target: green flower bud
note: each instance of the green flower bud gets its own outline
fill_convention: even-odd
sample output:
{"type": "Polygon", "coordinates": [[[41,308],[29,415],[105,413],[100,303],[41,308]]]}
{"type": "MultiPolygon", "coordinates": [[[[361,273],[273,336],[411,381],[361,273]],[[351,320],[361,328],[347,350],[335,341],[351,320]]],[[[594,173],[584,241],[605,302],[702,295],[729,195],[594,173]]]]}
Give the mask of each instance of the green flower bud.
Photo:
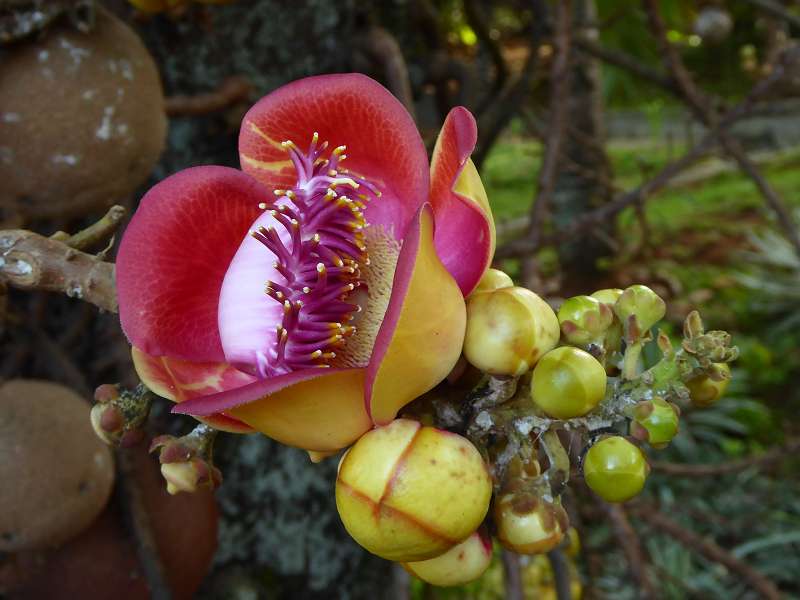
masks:
{"type": "Polygon", "coordinates": [[[697,406],[704,408],[712,405],[718,401],[724,394],[728,386],[730,379],[730,366],[726,363],[713,363],[716,371],[713,376],[706,375],[702,375],[691,380],[686,383],[692,403],[697,406]]]}
{"type": "Polygon", "coordinates": [[[636,446],[621,436],[612,436],[601,440],[593,445],[587,452],[583,462],[583,468],[584,478],[588,486],[599,496],[609,502],[624,502],[639,494],[643,488],[649,471],[649,467],[641,450],[636,446]]]}
{"type": "Polygon", "coordinates": [[[627,287],[615,304],[614,311],[624,326],[626,341],[633,342],[639,340],[651,327],[664,317],[666,310],[666,306],[663,300],[652,290],[646,286],[638,284],[627,287]]]}
{"type": "Polygon", "coordinates": [[[489,268],[485,273],[472,293],[476,293],[510,287],[514,286],[513,281],[509,275],[502,271],[497,269],[489,268]]]}
{"type": "Polygon", "coordinates": [[[585,415],[598,405],[605,395],[606,385],[606,373],[604,368],[595,358],[585,351],[569,346],[563,346],[546,353],[535,367],[531,383],[531,395],[535,404],[551,417],[562,419],[567,419],[585,415]]]}
{"type": "Polygon", "coordinates": [[[591,294],[592,297],[605,304],[609,304],[612,309],[623,292],[623,290],[616,288],[609,288],[605,289],[599,290],[591,294]]]}
{"type": "Polygon", "coordinates": [[[614,315],[610,307],[606,304],[589,296],[582,295],[569,298],[563,303],[558,312],[558,318],[563,336],[568,343],[586,348],[590,344],[601,344],[603,335],[613,322],[614,315]]]}
{"type": "Polygon", "coordinates": [[[677,407],[661,398],[657,397],[650,401],[639,402],[635,407],[633,413],[633,420],[630,427],[630,434],[637,439],[646,442],[651,446],[658,449],[666,447],[678,432],[679,424],[679,411],[677,407]]]}
{"type": "Polygon", "coordinates": [[[532,291],[519,287],[509,287],[470,295],[467,301],[467,321],[464,345],[464,355],[469,362],[482,371],[495,375],[520,376],[533,367],[542,355],[550,350],[557,344],[560,334],[558,319],[548,304],[532,291]]]}

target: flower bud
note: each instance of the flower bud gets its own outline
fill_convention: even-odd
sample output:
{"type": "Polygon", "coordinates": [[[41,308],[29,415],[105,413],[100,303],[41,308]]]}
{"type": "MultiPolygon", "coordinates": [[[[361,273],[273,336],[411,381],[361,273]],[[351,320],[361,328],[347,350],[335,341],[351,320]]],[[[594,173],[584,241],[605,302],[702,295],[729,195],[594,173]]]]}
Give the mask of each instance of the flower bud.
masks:
{"type": "Polygon", "coordinates": [[[490,565],[492,558],[492,545],[491,538],[483,527],[471,535],[464,541],[454,546],[443,554],[424,561],[411,562],[403,563],[403,567],[413,575],[430,584],[445,587],[463,585],[478,579],[490,565]]]}
{"type": "Polygon", "coordinates": [[[102,384],[94,391],[95,403],[90,412],[90,420],[93,428],[98,437],[107,444],[122,447],[131,447],[141,442],[145,436],[143,427],[149,412],[152,399],[148,390],[143,386],[139,386],[133,390],[121,390],[118,385],[102,384]]]}
{"type": "Polygon", "coordinates": [[[561,306],[558,312],[558,318],[563,336],[568,343],[586,348],[591,344],[602,344],[603,335],[612,324],[614,317],[612,309],[606,304],[590,296],[583,295],[567,299],[561,306]]]}
{"type": "Polygon", "coordinates": [[[626,288],[615,304],[614,310],[624,327],[626,340],[630,342],[638,341],[649,329],[664,317],[666,310],[666,306],[663,300],[652,290],[646,286],[638,284],[626,288]]]}
{"type": "Polygon", "coordinates": [[[605,395],[606,385],[606,372],[602,365],[587,352],[570,346],[563,346],[546,353],[534,368],[531,384],[531,395],[535,404],[551,417],[559,419],[567,419],[585,415],[598,405],[605,395]]]}
{"type": "Polygon", "coordinates": [[[560,334],[558,319],[548,304],[532,291],[519,287],[509,287],[471,295],[467,301],[467,322],[464,346],[464,353],[468,361],[479,369],[493,375],[519,376],[529,370],[543,354],[551,349],[557,344],[560,334]]]}
{"type": "Polygon", "coordinates": [[[150,452],[159,451],[159,460],[161,464],[161,473],[167,483],[167,490],[169,494],[174,495],[180,492],[194,492],[201,488],[213,489],[219,486],[222,480],[221,472],[214,466],[212,457],[213,441],[217,431],[204,424],[200,424],[191,433],[179,438],[169,435],[163,435],[153,439],[150,448],[150,452]]]}
{"type": "Polygon", "coordinates": [[[633,409],[633,419],[630,425],[630,434],[637,439],[646,442],[652,447],[658,449],[665,448],[678,432],[679,424],[679,412],[676,406],[656,396],[653,400],[640,402],[633,409]]]}
{"type": "Polygon", "coordinates": [[[497,537],[503,546],[512,551],[522,554],[538,554],[550,551],[560,543],[569,527],[568,518],[560,503],[547,501],[528,493],[505,493],[496,500],[494,511],[494,520],[497,527],[497,537]]]}
{"type": "Polygon", "coordinates": [[[584,478],[588,486],[599,496],[609,502],[623,502],[639,494],[643,488],[649,471],[649,467],[641,450],[636,446],[621,436],[610,436],[594,444],[587,452],[583,462],[583,468],[584,478]]]}
{"type": "Polygon", "coordinates": [[[510,287],[514,285],[513,281],[509,275],[502,271],[497,269],[489,268],[483,276],[472,293],[476,293],[510,287]]]}
{"type": "Polygon", "coordinates": [[[438,556],[463,541],[477,529],[487,512],[492,490],[491,480],[484,462],[476,448],[466,439],[456,434],[431,427],[406,419],[397,419],[388,425],[371,430],[360,438],[342,459],[336,481],[336,504],[343,524],[355,541],[374,554],[390,560],[405,562],[423,561],[438,556]]]}
{"type": "Polygon", "coordinates": [[[703,408],[713,405],[722,397],[727,389],[730,379],[730,366],[726,363],[714,363],[715,371],[714,375],[702,375],[691,380],[686,383],[692,403],[696,406],[703,408]]]}

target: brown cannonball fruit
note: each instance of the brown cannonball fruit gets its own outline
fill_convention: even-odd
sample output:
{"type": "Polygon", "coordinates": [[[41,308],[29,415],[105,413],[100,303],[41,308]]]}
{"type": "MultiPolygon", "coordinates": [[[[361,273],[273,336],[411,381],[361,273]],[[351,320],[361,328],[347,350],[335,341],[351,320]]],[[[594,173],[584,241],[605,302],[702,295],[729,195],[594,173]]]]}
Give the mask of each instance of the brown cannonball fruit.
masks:
{"type": "Polygon", "coordinates": [[[0,496],[0,552],[12,552],[58,546],[87,528],[105,507],[113,486],[114,468],[111,451],[93,433],[88,417],[88,403],[70,389],[55,383],[32,380],[11,380],[0,386],[0,481],[2,485],[0,496]]]}
{"type": "Polygon", "coordinates": [[[136,34],[125,23],[98,7],[96,25],[89,33],[81,33],[65,23],[51,27],[40,37],[8,47],[0,59],[0,206],[7,217],[20,214],[28,217],[73,216],[101,210],[123,200],[147,179],[164,146],[166,130],[163,93],[157,69],[150,55],[136,34]]]}

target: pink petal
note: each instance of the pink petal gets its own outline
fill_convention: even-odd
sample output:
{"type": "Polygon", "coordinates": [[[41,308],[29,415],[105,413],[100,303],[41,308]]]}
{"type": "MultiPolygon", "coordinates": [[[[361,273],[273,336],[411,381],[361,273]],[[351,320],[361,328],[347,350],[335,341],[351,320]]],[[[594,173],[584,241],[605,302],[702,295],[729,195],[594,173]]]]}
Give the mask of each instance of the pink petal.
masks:
{"type": "Polygon", "coordinates": [[[462,107],[456,107],[450,111],[439,135],[431,162],[431,188],[430,201],[433,207],[436,226],[435,242],[437,251],[443,263],[456,280],[465,296],[472,291],[489,265],[494,251],[494,239],[492,217],[479,178],[476,185],[480,188],[476,194],[470,189],[470,195],[483,195],[482,200],[459,192],[454,189],[475,146],[477,138],[477,126],[474,118],[468,110],[462,107]]]}
{"type": "MultiPolygon", "coordinates": [[[[248,234],[244,238],[229,266],[223,282],[219,299],[219,311],[218,316],[219,330],[226,361],[247,373],[259,374],[259,365],[263,366],[268,360],[276,342],[276,326],[281,324],[283,306],[264,292],[267,281],[285,284],[285,280],[273,266],[276,258],[268,248],[248,234]]],[[[290,248],[290,234],[266,211],[252,224],[249,230],[277,225],[275,228],[285,245],[290,248]]]]}
{"type": "Polygon", "coordinates": [[[328,141],[331,148],[341,145],[347,145],[345,167],[375,183],[383,193],[382,197],[370,204],[366,215],[368,222],[394,228],[395,235],[401,235],[419,206],[426,201],[429,183],[427,154],[413,120],[400,102],[378,83],[361,74],[338,74],[305,78],[282,87],[260,100],[245,116],[240,132],[239,147],[242,169],[271,189],[289,187],[294,181],[294,170],[280,142],[291,139],[303,151],[310,142],[313,134],[318,131],[321,141],[328,141]]]}
{"type": "Polygon", "coordinates": [[[248,229],[259,214],[258,204],[269,197],[267,191],[248,175],[230,168],[208,166],[184,170],[160,182],[145,195],[124,234],[116,262],[116,277],[122,326],[131,343],[151,355],[168,356],[201,362],[225,360],[217,325],[217,306],[223,279],[230,263],[248,229]]]}

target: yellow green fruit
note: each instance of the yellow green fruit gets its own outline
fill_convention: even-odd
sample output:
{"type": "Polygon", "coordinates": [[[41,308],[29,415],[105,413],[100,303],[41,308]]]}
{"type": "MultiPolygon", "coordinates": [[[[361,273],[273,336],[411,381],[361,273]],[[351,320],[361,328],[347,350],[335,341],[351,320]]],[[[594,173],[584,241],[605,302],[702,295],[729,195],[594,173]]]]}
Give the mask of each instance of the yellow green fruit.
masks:
{"type": "Polygon", "coordinates": [[[404,568],[413,575],[424,581],[433,585],[446,587],[466,584],[480,577],[490,565],[492,557],[492,546],[491,539],[485,531],[480,530],[475,532],[464,541],[458,544],[439,556],[423,561],[403,563],[404,568]]]}
{"type": "Polygon", "coordinates": [[[503,546],[512,551],[522,554],[536,554],[548,552],[559,544],[568,528],[568,518],[561,505],[530,497],[521,499],[519,494],[508,493],[497,498],[494,509],[494,520],[497,527],[497,537],[503,546]]]}
{"type": "Polygon", "coordinates": [[[374,429],[362,436],[350,449],[341,461],[336,483],[336,503],[341,518],[349,534],[367,550],[386,559],[401,562],[421,561],[438,556],[464,540],[478,528],[488,509],[492,488],[488,471],[477,449],[466,439],[456,434],[431,427],[425,427],[416,421],[397,419],[388,425],[374,429]]]}
{"type": "Polygon", "coordinates": [[[717,381],[708,376],[703,376],[693,379],[686,383],[692,403],[699,407],[707,407],[712,405],[718,401],[724,394],[727,389],[730,379],[730,368],[727,363],[714,363],[717,369],[724,378],[717,381]]]}
{"type": "Polygon", "coordinates": [[[568,343],[583,347],[593,344],[602,344],[603,335],[611,325],[614,319],[614,313],[608,305],[591,296],[582,295],[569,298],[560,307],[557,315],[564,338],[568,343]]]}
{"type": "Polygon", "coordinates": [[[491,291],[502,288],[513,287],[513,281],[510,276],[501,270],[490,268],[485,273],[472,293],[478,293],[487,291],[491,291]]]}
{"type": "Polygon", "coordinates": [[[550,351],[544,355],[535,367],[531,384],[531,395],[535,404],[551,417],[562,419],[567,419],[585,415],[598,405],[605,395],[606,385],[606,373],[604,368],[595,358],[585,351],[569,346],[563,346],[550,351]]]}
{"type": "Polygon", "coordinates": [[[588,486],[599,496],[609,502],[623,502],[639,494],[643,488],[649,471],[649,467],[643,454],[639,448],[621,436],[610,436],[596,443],[587,451],[583,465],[584,478],[588,486]]]}
{"type": "Polygon", "coordinates": [[[623,289],[613,288],[608,288],[593,292],[590,296],[601,302],[613,306],[623,293],[623,289]]]}
{"type": "Polygon", "coordinates": [[[519,287],[508,287],[471,295],[467,301],[467,323],[463,354],[472,365],[485,372],[495,375],[519,376],[529,370],[542,356],[556,345],[560,336],[560,329],[557,317],[548,304],[532,291],[519,287]]]}

